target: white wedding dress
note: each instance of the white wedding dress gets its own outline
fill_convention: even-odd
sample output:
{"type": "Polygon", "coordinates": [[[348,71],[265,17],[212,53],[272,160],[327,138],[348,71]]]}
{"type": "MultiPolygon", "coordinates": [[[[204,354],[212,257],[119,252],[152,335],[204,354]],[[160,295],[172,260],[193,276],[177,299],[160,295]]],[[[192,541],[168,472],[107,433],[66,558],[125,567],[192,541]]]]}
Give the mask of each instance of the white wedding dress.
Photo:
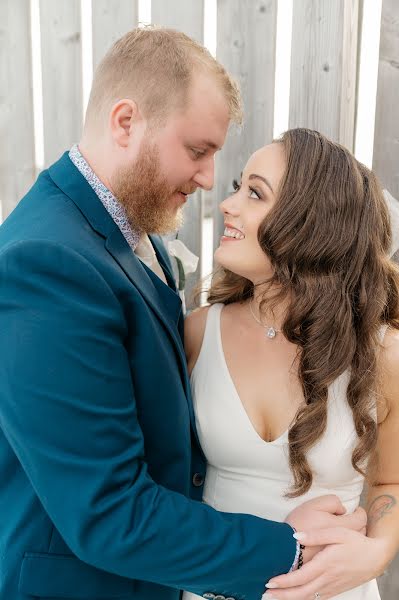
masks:
{"type": "MultiPolygon", "coordinates": [[[[287,457],[288,447],[288,430],[273,442],[265,442],[255,430],[241,402],[227,367],[222,345],[220,327],[220,316],[223,304],[214,304],[209,309],[201,351],[191,376],[191,382],[199,439],[208,462],[203,501],[218,510],[235,513],[247,513],[277,521],[283,521],[291,510],[305,501],[326,494],[336,494],[350,513],[358,507],[364,479],[352,467],[351,458],[356,442],[356,435],[352,414],[345,398],[349,375],[345,373],[330,386],[328,401],[328,425],[325,433],[307,455],[314,475],[311,489],[300,498],[288,499],[283,495],[293,482],[287,457]]],[[[336,596],[335,600],[381,600],[376,581],[372,580],[361,586],[336,596]]],[[[183,600],[198,600],[198,596],[185,591],[183,600]]]]}

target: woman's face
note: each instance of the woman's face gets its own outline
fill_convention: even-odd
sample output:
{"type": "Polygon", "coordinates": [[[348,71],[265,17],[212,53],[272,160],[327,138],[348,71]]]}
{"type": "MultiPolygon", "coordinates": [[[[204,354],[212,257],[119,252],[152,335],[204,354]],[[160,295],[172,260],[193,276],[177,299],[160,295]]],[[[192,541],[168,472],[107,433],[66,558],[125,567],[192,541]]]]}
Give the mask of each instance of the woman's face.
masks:
{"type": "Polygon", "coordinates": [[[242,179],[239,186],[234,193],[221,203],[220,209],[224,216],[225,231],[215,252],[215,258],[216,262],[229,270],[250,280],[254,283],[260,283],[272,275],[272,268],[269,260],[260,247],[257,237],[259,226],[276,202],[278,188],[286,167],[282,143],[273,143],[258,150],[251,156],[242,174],[242,179]]]}

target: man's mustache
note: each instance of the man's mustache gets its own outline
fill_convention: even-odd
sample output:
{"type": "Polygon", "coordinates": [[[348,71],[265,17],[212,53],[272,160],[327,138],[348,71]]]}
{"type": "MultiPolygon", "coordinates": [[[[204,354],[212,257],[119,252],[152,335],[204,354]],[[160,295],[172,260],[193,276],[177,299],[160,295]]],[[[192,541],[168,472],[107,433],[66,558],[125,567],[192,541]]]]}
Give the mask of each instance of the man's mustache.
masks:
{"type": "Polygon", "coordinates": [[[188,188],[183,187],[178,190],[178,191],[186,195],[190,195],[196,192],[197,188],[198,187],[186,187],[188,188]]]}

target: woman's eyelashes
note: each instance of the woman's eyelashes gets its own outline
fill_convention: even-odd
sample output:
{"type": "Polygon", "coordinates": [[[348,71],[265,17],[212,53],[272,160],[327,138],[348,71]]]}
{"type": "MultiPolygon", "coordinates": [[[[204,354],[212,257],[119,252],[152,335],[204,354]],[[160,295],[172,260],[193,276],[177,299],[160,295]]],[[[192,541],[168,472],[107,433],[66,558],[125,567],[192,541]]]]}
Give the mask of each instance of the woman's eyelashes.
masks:
{"type": "Polygon", "coordinates": [[[233,193],[234,193],[240,190],[241,186],[242,185],[238,183],[237,179],[233,179],[232,185],[233,187],[233,193]]]}
{"type": "MultiPolygon", "coordinates": [[[[248,186],[249,193],[249,197],[255,199],[261,200],[262,199],[262,194],[256,189],[254,187],[248,186]]],[[[233,189],[233,194],[237,192],[241,189],[242,185],[242,183],[238,183],[238,182],[235,178],[232,183],[233,189]]]]}

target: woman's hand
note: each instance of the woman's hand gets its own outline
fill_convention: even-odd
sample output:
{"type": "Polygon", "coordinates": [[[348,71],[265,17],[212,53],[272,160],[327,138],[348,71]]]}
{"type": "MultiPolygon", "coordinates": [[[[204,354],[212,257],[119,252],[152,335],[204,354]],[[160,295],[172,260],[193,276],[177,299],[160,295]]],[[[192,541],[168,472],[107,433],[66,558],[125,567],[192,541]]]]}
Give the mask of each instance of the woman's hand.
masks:
{"type": "MultiPolygon", "coordinates": [[[[365,510],[359,506],[353,513],[345,514],[346,510],[342,503],[336,495],[326,495],[306,501],[294,509],[285,520],[298,531],[322,530],[337,528],[347,528],[365,534],[366,532],[367,516],[365,510]]],[[[304,563],[306,563],[315,556],[315,554],[322,550],[324,546],[317,546],[313,545],[305,547],[303,554],[304,563]]]]}
{"type": "Polygon", "coordinates": [[[314,530],[299,534],[298,539],[308,548],[326,546],[300,569],[284,575],[273,578],[267,584],[268,590],[265,599],[288,600],[311,600],[318,592],[321,600],[327,600],[343,592],[356,587],[382,574],[388,561],[385,541],[377,538],[369,538],[359,532],[344,528],[314,530]]]}

